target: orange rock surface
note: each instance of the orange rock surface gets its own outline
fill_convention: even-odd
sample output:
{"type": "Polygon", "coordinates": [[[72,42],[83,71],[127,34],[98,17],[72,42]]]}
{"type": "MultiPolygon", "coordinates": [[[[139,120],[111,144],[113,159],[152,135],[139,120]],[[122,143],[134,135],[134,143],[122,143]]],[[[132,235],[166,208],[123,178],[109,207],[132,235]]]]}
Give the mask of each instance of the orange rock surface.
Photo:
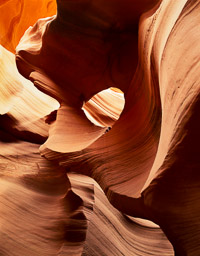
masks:
{"type": "Polygon", "coordinates": [[[0,24],[0,32],[1,30],[0,41],[1,45],[10,51],[15,53],[15,49],[24,33],[28,27],[32,25],[40,18],[55,15],[57,11],[57,7],[56,0],[45,0],[41,1],[37,0],[1,0],[0,5],[0,11],[1,15],[0,24]]]}

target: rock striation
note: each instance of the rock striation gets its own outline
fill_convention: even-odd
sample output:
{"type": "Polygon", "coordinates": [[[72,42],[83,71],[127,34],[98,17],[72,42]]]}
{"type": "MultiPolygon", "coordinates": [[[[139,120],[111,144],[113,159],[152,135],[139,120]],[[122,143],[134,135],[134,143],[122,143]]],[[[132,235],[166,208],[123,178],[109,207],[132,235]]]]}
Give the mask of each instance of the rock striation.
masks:
{"type": "Polygon", "coordinates": [[[11,15],[1,17],[1,45],[0,138],[1,144],[0,163],[2,191],[0,198],[1,208],[0,215],[2,226],[0,254],[5,255],[139,255],[163,255],[196,256],[200,254],[200,233],[199,229],[200,209],[199,148],[200,138],[199,134],[200,126],[199,112],[200,106],[200,53],[199,40],[200,4],[198,0],[127,1],[117,0],[77,1],[57,0],[57,14],[55,1],[45,1],[37,6],[38,12],[27,21],[26,18],[33,3],[24,0],[19,2],[14,14],[13,7],[16,1],[8,1],[0,5],[0,10],[12,10],[11,15]],[[14,60],[14,50],[16,46],[16,68],[14,60]],[[158,224],[147,224],[146,219],[158,224]],[[139,224],[135,218],[142,218],[139,224]]]}

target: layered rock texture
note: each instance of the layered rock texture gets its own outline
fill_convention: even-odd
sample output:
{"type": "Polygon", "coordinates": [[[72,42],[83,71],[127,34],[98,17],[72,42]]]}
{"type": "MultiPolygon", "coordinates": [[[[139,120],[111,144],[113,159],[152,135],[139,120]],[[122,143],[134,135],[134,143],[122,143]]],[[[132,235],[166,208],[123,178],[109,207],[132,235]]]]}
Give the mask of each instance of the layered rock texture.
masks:
{"type": "Polygon", "coordinates": [[[48,256],[59,255],[110,256],[114,255],[137,256],[145,255],[172,256],[200,256],[200,135],[200,46],[200,0],[125,0],[81,0],[77,1],[57,0],[30,1],[26,0],[11,0],[0,3],[0,155],[0,256],[48,256]]]}

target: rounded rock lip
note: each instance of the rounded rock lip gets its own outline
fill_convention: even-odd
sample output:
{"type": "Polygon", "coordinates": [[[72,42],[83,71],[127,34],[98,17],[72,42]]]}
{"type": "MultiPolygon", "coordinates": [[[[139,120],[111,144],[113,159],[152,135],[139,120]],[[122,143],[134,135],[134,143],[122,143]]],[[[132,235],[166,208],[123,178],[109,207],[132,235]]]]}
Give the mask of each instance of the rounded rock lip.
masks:
{"type": "Polygon", "coordinates": [[[149,220],[140,218],[134,217],[124,214],[124,217],[133,222],[139,225],[147,228],[160,229],[160,226],[153,222],[149,220]]]}

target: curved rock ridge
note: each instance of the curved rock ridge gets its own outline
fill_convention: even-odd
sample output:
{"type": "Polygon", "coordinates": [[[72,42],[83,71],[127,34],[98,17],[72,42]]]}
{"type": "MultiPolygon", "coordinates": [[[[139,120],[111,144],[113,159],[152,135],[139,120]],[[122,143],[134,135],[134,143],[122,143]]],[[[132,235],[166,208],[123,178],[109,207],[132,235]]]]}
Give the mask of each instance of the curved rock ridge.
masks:
{"type": "MultiPolygon", "coordinates": [[[[0,45],[0,57],[1,71],[0,75],[1,81],[0,104],[0,113],[1,115],[5,114],[11,109],[15,102],[17,97],[16,97],[23,89],[22,82],[20,81],[15,81],[17,80],[12,78],[18,74],[19,74],[16,67],[15,60],[14,56],[0,45]]],[[[26,80],[21,76],[20,77],[22,81],[22,79],[26,80]]]]}
{"type": "Polygon", "coordinates": [[[18,142],[0,143],[0,168],[1,172],[0,185],[0,211],[1,227],[0,231],[1,243],[0,249],[1,255],[10,256],[28,255],[32,256],[41,255],[47,256],[54,255],[139,255],[149,255],[150,252],[155,255],[160,255],[169,256],[173,255],[172,247],[160,229],[156,228],[148,228],[139,225],[131,221],[111,206],[103,192],[95,181],[87,176],[79,175],[70,173],[66,176],[65,170],[45,159],[40,157],[38,150],[38,145],[28,142],[18,142]]]}
{"type": "Polygon", "coordinates": [[[0,237],[1,241],[0,252],[1,255],[10,256],[28,255],[32,256],[41,255],[81,255],[86,237],[88,223],[91,217],[94,200],[94,184],[90,180],[79,178],[67,177],[65,171],[47,160],[40,157],[38,150],[38,145],[31,143],[21,141],[19,142],[0,142],[0,171],[1,169],[0,188],[0,214],[1,224],[0,237]]]}
{"type": "MultiPolygon", "coordinates": [[[[123,10],[127,15],[118,16],[122,6],[120,2],[116,3],[112,2],[103,9],[105,2],[101,1],[87,3],[82,0],[78,5],[68,1],[58,1],[58,14],[51,22],[50,19],[38,21],[34,27],[26,32],[17,48],[16,60],[19,71],[26,77],[31,79],[38,88],[57,99],[61,105],[57,119],[50,129],[50,137],[41,149],[43,155],[48,149],[59,152],[75,152],[75,162],[79,165],[77,157],[86,164],[81,167],[88,169],[88,158],[97,159],[98,167],[87,170],[102,186],[107,191],[111,185],[117,192],[133,196],[139,193],[147,177],[155,157],[159,137],[161,112],[158,86],[152,80],[152,86],[147,83],[146,73],[141,70],[150,68],[144,66],[135,76],[131,86],[131,81],[137,66],[138,31],[139,13],[149,8],[147,4],[142,7],[139,3],[134,6],[130,3],[131,12],[124,6],[123,10]],[[128,100],[121,118],[116,127],[109,135],[97,140],[105,131],[95,134],[92,127],[78,124],[87,122],[79,110],[85,101],[89,100],[95,94],[111,86],[116,87],[123,91],[126,99],[132,98],[128,100]],[[70,113],[74,112],[74,122],[71,118],[64,118],[63,114],[68,107],[72,107],[70,113]],[[123,125],[123,119],[129,119],[134,116],[134,125],[131,121],[127,126],[123,125]],[[80,134],[75,142],[74,138],[78,129],[80,134]],[[85,7],[88,11],[77,17],[85,7]],[[86,151],[86,160],[84,148],[90,146],[86,151]],[[109,165],[113,159],[113,168],[109,165]],[[133,179],[136,186],[132,187],[133,179]],[[68,133],[64,130],[67,125],[68,133]],[[27,45],[28,38],[32,38],[27,45]],[[70,133],[74,134],[70,140],[70,133]],[[75,113],[80,113],[79,118],[75,113]],[[81,150],[80,155],[77,150],[81,150]],[[100,177],[104,177],[102,182],[100,177]],[[96,143],[92,144],[96,139],[96,143]]],[[[68,161],[74,160],[64,156],[68,161]]],[[[152,2],[149,7],[152,7],[152,2]]]]}
{"type": "MultiPolygon", "coordinates": [[[[12,246],[17,248],[16,255],[38,255],[39,251],[44,255],[150,255],[173,255],[172,249],[158,227],[150,229],[147,226],[143,229],[113,208],[106,200],[103,193],[87,175],[98,182],[111,204],[124,214],[151,220],[159,225],[173,246],[176,256],[198,256],[200,252],[199,216],[200,212],[199,153],[199,100],[200,84],[199,80],[200,50],[199,46],[200,32],[198,25],[200,21],[200,4],[198,0],[158,1],[128,1],[126,6],[121,0],[75,1],[65,1],[57,0],[58,11],[56,16],[41,19],[32,27],[27,30],[17,47],[16,60],[18,69],[24,77],[31,80],[37,88],[47,95],[41,95],[44,104],[48,94],[57,100],[57,107],[49,102],[49,112],[41,112],[33,133],[43,136],[43,141],[24,142],[23,133],[20,141],[12,129],[6,131],[7,119],[2,119],[0,132],[2,151],[1,165],[2,179],[2,217],[12,213],[11,209],[18,209],[14,218],[22,220],[17,227],[6,216],[3,224],[4,232],[8,237],[8,243],[3,243],[1,255],[12,255],[12,246]],[[110,131],[106,132],[105,118],[101,119],[101,127],[89,121],[82,108],[95,95],[111,87],[116,87],[124,92],[125,105],[119,120],[114,123],[110,131]],[[22,236],[16,238],[15,234],[22,230],[24,218],[30,226],[22,236]],[[29,219],[40,220],[34,230],[29,219]],[[34,241],[31,254],[28,246],[30,241],[34,241]],[[20,200],[6,195],[16,193],[20,200]],[[52,111],[45,119],[51,125],[44,124],[44,117],[52,111]],[[21,176],[17,177],[13,171],[17,169],[21,176]],[[26,214],[21,206],[25,201],[26,214]],[[38,152],[39,146],[33,143],[40,143],[40,157],[38,152]],[[39,212],[40,218],[35,217],[35,212],[39,212]],[[25,246],[21,243],[26,235],[25,246]],[[52,221],[43,223],[44,218],[52,221]],[[48,139],[42,144],[48,133],[48,139]],[[28,210],[32,204],[33,210],[28,210]],[[41,210],[40,205],[46,206],[41,210]],[[96,202],[93,210],[94,198],[96,202]],[[100,223],[104,228],[99,228],[100,223]],[[39,235],[44,231],[44,236],[39,235]]],[[[10,116],[10,112],[18,105],[11,99],[14,94],[16,99],[24,90],[21,83],[16,82],[13,87],[3,81],[5,93],[0,96],[8,104],[2,112],[10,116]]],[[[105,113],[103,106],[109,105],[104,97],[101,109],[89,108],[94,117],[105,113]]],[[[30,117],[26,116],[27,122],[23,129],[30,131],[34,121],[30,119],[34,112],[30,106],[30,117]]],[[[24,101],[21,106],[26,106],[25,98],[39,99],[37,95],[24,94],[24,101]]],[[[2,78],[6,75],[11,76],[9,69],[2,69],[2,78]]],[[[110,107],[115,105],[115,99],[110,97],[110,107]]],[[[9,62],[13,63],[10,53],[6,53],[9,62]]],[[[19,118],[16,114],[16,120],[22,120],[19,110],[19,118]]]]}
{"type": "Polygon", "coordinates": [[[166,255],[173,256],[173,249],[162,232],[159,227],[147,226],[145,222],[145,224],[138,224],[137,220],[133,221],[129,218],[118,211],[111,205],[96,182],[94,188],[95,198],[94,211],[89,223],[87,237],[84,247],[83,254],[84,256],[89,255],[105,256],[110,255],[133,255],[137,256],[142,255],[166,255]]]}
{"type": "Polygon", "coordinates": [[[43,93],[34,87],[32,83],[19,74],[16,66],[15,59],[15,55],[5,49],[4,47],[0,46],[0,55],[1,71],[0,75],[1,79],[0,102],[0,113],[1,127],[5,126],[4,129],[11,129],[15,136],[20,136],[20,133],[23,139],[24,137],[24,131],[29,132],[33,134],[36,134],[44,138],[48,137],[48,131],[49,127],[42,119],[53,111],[59,108],[59,103],[54,99],[43,93]]]}
{"type": "Polygon", "coordinates": [[[64,153],[71,152],[79,151],[84,149],[94,142],[98,137],[102,136],[105,132],[106,128],[99,127],[94,125],[86,116],[83,111],[63,104],[57,112],[56,120],[51,126],[49,130],[49,136],[47,140],[40,148],[41,152],[47,148],[51,150],[64,153]]]}
{"type": "Polygon", "coordinates": [[[160,59],[160,90],[162,106],[162,117],[161,134],[158,151],[149,178],[146,183],[143,195],[146,204],[151,209],[152,217],[162,228],[172,243],[174,247],[176,255],[198,255],[200,251],[200,233],[197,227],[199,222],[200,207],[198,202],[200,198],[199,189],[200,188],[199,175],[200,164],[199,157],[199,143],[200,137],[198,133],[200,126],[199,111],[200,107],[199,103],[200,83],[199,79],[200,61],[200,50],[198,45],[198,41],[200,37],[200,31],[195,24],[200,23],[200,5],[199,1],[187,1],[169,35],[162,55],[160,59]]]}
{"type": "MultiPolygon", "coordinates": [[[[185,123],[190,123],[190,117],[194,111],[195,105],[197,104],[200,90],[198,72],[199,74],[199,58],[200,50],[197,41],[200,36],[200,32],[195,25],[200,21],[199,8],[199,1],[185,1],[185,7],[183,1],[181,2],[178,10],[179,18],[176,22],[169,21],[172,28],[169,34],[162,37],[160,36],[156,38],[156,44],[163,48],[162,54],[160,54],[158,61],[160,65],[159,70],[160,76],[159,80],[162,109],[162,116],[161,133],[157,155],[149,177],[150,181],[155,175],[156,171],[158,171],[173,144],[179,143],[175,135],[179,133],[185,136],[185,123]],[[183,24],[187,24],[188,25],[183,27],[183,24]],[[176,51],[173,50],[176,46],[176,51]]],[[[167,16],[174,6],[169,6],[169,10],[166,10],[165,15],[167,16]]],[[[198,118],[196,121],[196,125],[198,125],[198,118]]],[[[190,132],[192,133],[192,128],[190,132]]]]}
{"type": "Polygon", "coordinates": [[[27,28],[32,25],[40,18],[51,16],[56,14],[57,8],[56,0],[43,0],[42,2],[39,0],[29,1],[31,0],[4,0],[0,2],[0,11],[1,15],[0,24],[0,44],[11,52],[15,53],[15,49],[18,44],[20,39],[23,35],[27,28]],[[34,10],[34,15],[32,14],[34,10]]]}
{"type": "Polygon", "coordinates": [[[124,100],[122,94],[118,92],[114,92],[112,89],[107,89],[94,96],[87,102],[83,105],[82,109],[78,109],[74,107],[67,106],[66,104],[61,103],[60,109],[56,112],[56,119],[54,123],[50,126],[49,133],[49,137],[45,143],[40,147],[41,152],[47,148],[54,151],[65,153],[69,153],[79,151],[85,149],[100,137],[108,131],[119,117],[123,108],[124,104],[124,100]]]}

